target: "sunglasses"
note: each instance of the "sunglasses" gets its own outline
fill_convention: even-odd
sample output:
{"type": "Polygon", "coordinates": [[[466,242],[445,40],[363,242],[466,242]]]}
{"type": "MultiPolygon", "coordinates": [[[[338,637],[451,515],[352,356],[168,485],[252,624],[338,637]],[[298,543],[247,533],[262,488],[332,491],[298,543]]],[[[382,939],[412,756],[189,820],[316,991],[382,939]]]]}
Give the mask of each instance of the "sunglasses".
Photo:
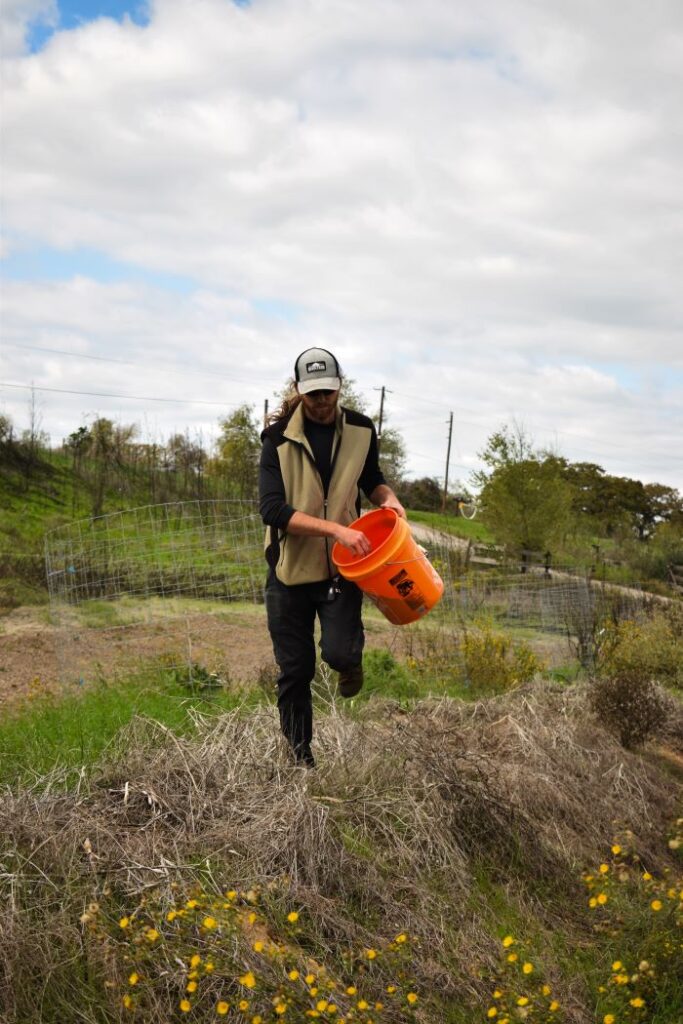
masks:
{"type": "Polygon", "coordinates": [[[316,398],[322,396],[327,397],[332,395],[336,393],[333,389],[317,389],[312,391],[307,392],[308,397],[316,398]]]}

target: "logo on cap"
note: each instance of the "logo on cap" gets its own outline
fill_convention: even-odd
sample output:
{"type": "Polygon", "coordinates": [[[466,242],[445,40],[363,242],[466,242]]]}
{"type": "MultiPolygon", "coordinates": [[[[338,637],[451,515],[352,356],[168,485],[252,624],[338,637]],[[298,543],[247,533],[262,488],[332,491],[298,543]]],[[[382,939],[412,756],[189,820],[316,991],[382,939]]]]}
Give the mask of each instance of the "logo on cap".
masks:
{"type": "Polygon", "coordinates": [[[321,360],[306,364],[306,372],[309,373],[317,372],[326,370],[326,362],[321,360]]]}

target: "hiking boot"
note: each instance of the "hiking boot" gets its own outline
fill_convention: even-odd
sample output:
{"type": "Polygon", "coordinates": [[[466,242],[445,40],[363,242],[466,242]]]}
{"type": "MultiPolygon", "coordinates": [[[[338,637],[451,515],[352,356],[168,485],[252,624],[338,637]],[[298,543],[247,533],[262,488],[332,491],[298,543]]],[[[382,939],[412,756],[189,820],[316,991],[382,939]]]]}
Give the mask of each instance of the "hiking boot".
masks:
{"type": "Polygon", "coordinates": [[[310,744],[305,743],[294,750],[295,761],[297,765],[309,768],[315,768],[315,760],[311,750],[310,744]]]}
{"type": "Polygon", "coordinates": [[[357,695],[360,691],[363,685],[364,678],[362,662],[348,670],[339,673],[338,687],[338,691],[341,696],[345,698],[351,698],[357,695]]]}

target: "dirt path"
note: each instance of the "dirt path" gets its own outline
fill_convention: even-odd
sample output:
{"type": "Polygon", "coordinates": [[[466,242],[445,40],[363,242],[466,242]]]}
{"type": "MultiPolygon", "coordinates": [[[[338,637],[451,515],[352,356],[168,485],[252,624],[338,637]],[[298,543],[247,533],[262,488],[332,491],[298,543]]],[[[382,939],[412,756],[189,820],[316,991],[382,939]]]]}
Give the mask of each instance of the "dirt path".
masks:
{"type": "MultiPolygon", "coordinates": [[[[0,619],[0,707],[37,693],[48,692],[58,693],[65,686],[91,683],[99,679],[111,680],[128,675],[147,665],[151,668],[187,665],[189,660],[234,681],[255,681],[262,673],[274,678],[276,671],[263,605],[232,607],[213,613],[193,613],[180,618],[158,618],[153,621],[124,626],[90,628],[76,625],[62,630],[48,623],[45,608],[21,608],[0,619]]],[[[395,652],[404,651],[409,638],[393,627],[366,614],[367,647],[386,647],[395,652]]]]}

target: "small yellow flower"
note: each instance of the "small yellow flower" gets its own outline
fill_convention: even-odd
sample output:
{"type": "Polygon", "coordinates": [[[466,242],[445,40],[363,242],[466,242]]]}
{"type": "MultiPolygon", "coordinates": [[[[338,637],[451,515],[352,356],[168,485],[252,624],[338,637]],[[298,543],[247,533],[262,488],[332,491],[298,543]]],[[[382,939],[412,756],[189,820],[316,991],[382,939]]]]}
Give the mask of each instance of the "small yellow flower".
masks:
{"type": "Polygon", "coordinates": [[[209,930],[213,930],[217,928],[217,923],[216,919],[210,916],[206,916],[203,921],[203,927],[209,930]]]}
{"type": "Polygon", "coordinates": [[[606,1014],[603,1018],[603,1024],[615,1024],[616,1019],[614,1015],[610,1013],[611,1014],[606,1014]]]}
{"type": "Polygon", "coordinates": [[[159,939],[159,932],[154,928],[149,928],[146,932],[146,938],[151,944],[159,939]]]}
{"type": "Polygon", "coordinates": [[[286,1011],[287,1008],[285,1004],[279,1002],[275,1007],[275,1013],[279,1015],[283,1015],[286,1011]]]}
{"type": "Polygon", "coordinates": [[[602,874],[607,874],[609,871],[609,867],[607,864],[603,863],[599,866],[599,872],[602,874]]]}
{"type": "Polygon", "coordinates": [[[347,987],[346,992],[347,994],[352,996],[357,994],[357,990],[356,986],[352,985],[351,985],[347,987]]]}
{"type": "Polygon", "coordinates": [[[256,921],[257,917],[256,913],[252,912],[248,915],[247,920],[249,924],[249,925],[253,925],[256,921]]]}
{"type": "Polygon", "coordinates": [[[409,1004],[414,1005],[418,1000],[418,995],[413,992],[409,992],[406,997],[409,1004]]]}
{"type": "Polygon", "coordinates": [[[635,1008],[642,1008],[645,1004],[645,1000],[640,997],[635,997],[630,1000],[630,1004],[635,1008]]]}
{"type": "Polygon", "coordinates": [[[388,985],[386,989],[387,993],[389,994],[393,994],[397,991],[397,987],[394,985],[388,985]]]}
{"type": "Polygon", "coordinates": [[[190,1012],[191,1008],[191,1003],[186,999],[182,999],[179,1005],[181,1012],[186,1013],[190,1012]]]}
{"type": "Polygon", "coordinates": [[[130,924],[130,917],[122,917],[119,921],[119,927],[122,929],[126,929],[130,924]]]}
{"type": "Polygon", "coordinates": [[[187,984],[186,988],[186,992],[190,993],[194,993],[197,989],[198,985],[197,981],[192,980],[187,984]]]}
{"type": "Polygon", "coordinates": [[[311,985],[315,982],[315,975],[311,973],[310,973],[305,976],[305,980],[306,984],[311,985]]]}
{"type": "Polygon", "coordinates": [[[591,897],[588,902],[589,906],[589,907],[594,908],[597,906],[597,900],[595,897],[591,897]]]}
{"type": "Polygon", "coordinates": [[[261,953],[264,948],[264,943],[260,940],[258,940],[253,943],[253,948],[257,953],[261,953]]]}
{"type": "Polygon", "coordinates": [[[612,963],[612,970],[615,971],[619,971],[622,969],[623,965],[621,961],[617,960],[612,963]]]}
{"type": "Polygon", "coordinates": [[[123,1005],[126,1009],[131,1009],[133,1005],[133,1000],[130,995],[127,994],[122,997],[122,1001],[123,1005]]]}
{"type": "Polygon", "coordinates": [[[213,963],[211,962],[207,962],[204,969],[207,974],[211,973],[213,972],[215,968],[213,963]]]}
{"type": "Polygon", "coordinates": [[[197,900],[195,899],[191,899],[186,902],[186,905],[187,909],[195,909],[199,904],[197,900]]]}
{"type": "Polygon", "coordinates": [[[190,960],[190,967],[195,968],[201,964],[201,958],[198,954],[194,954],[190,960]]]}
{"type": "Polygon", "coordinates": [[[136,972],[132,972],[128,979],[129,986],[135,986],[139,980],[139,976],[136,972]]]}
{"type": "Polygon", "coordinates": [[[227,1014],[230,1008],[229,1004],[225,1001],[219,1001],[216,1007],[217,1014],[223,1016],[227,1014]]]}
{"type": "Polygon", "coordinates": [[[256,985],[256,979],[254,975],[251,971],[249,971],[243,975],[239,977],[240,984],[249,989],[253,989],[256,985]]]}
{"type": "Polygon", "coordinates": [[[234,890],[230,890],[225,893],[225,895],[227,899],[232,901],[233,900],[237,897],[237,892],[234,890]]]}
{"type": "Polygon", "coordinates": [[[167,913],[166,918],[166,919],[169,923],[173,922],[178,915],[176,911],[172,910],[167,913]]]}
{"type": "Polygon", "coordinates": [[[513,952],[513,953],[508,954],[507,959],[508,962],[513,963],[517,961],[518,959],[518,954],[513,952]]]}
{"type": "Polygon", "coordinates": [[[328,1009],[328,1001],[323,999],[324,1000],[319,1000],[316,1004],[316,1008],[319,1012],[323,1012],[328,1009]]]}
{"type": "Polygon", "coordinates": [[[525,996],[520,996],[517,1000],[517,1005],[522,1007],[526,1006],[529,1002],[529,998],[525,996]]]}
{"type": "Polygon", "coordinates": [[[407,936],[405,933],[401,933],[396,937],[395,941],[400,944],[405,943],[407,940],[407,936]]]}
{"type": "Polygon", "coordinates": [[[597,901],[599,905],[603,905],[607,903],[608,902],[608,898],[606,894],[604,893],[599,893],[597,897],[597,901]]]}
{"type": "Polygon", "coordinates": [[[629,978],[627,974],[623,973],[619,973],[614,977],[615,982],[619,985],[623,985],[628,984],[629,978]]]}
{"type": "Polygon", "coordinates": [[[615,845],[612,845],[611,850],[612,854],[616,856],[620,854],[621,852],[621,846],[617,844],[613,844],[615,845]]]}
{"type": "Polygon", "coordinates": [[[529,962],[525,962],[523,965],[522,970],[524,974],[528,974],[532,973],[534,969],[533,965],[529,962]]]}
{"type": "Polygon", "coordinates": [[[364,999],[360,999],[357,1004],[357,1008],[363,1010],[365,1010],[369,1008],[369,1004],[364,999]]]}
{"type": "Polygon", "coordinates": [[[515,942],[514,938],[510,935],[506,935],[502,941],[502,945],[507,948],[515,942]]]}
{"type": "Polygon", "coordinates": [[[661,910],[663,906],[661,900],[656,899],[651,902],[651,907],[653,911],[657,912],[661,910]]]}
{"type": "Polygon", "coordinates": [[[653,876],[647,871],[642,874],[642,879],[646,881],[651,881],[653,876]]]}
{"type": "Polygon", "coordinates": [[[493,992],[493,999],[497,999],[501,998],[502,994],[503,994],[501,990],[497,989],[493,992]]]}
{"type": "Polygon", "coordinates": [[[496,1007],[490,1007],[487,1012],[488,1019],[489,1018],[494,1018],[498,1015],[498,1011],[496,1007]]]}
{"type": "Polygon", "coordinates": [[[559,1007],[560,1005],[558,1001],[554,1000],[549,1004],[549,1009],[552,1013],[553,1012],[560,1008],[559,1007]]]}
{"type": "Polygon", "coordinates": [[[238,1004],[238,1008],[243,1011],[248,1009],[249,1005],[248,1001],[245,999],[241,999],[238,1004]]]}
{"type": "Polygon", "coordinates": [[[287,916],[287,922],[294,923],[298,920],[299,916],[298,912],[292,910],[287,916]]]}
{"type": "Polygon", "coordinates": [[[366,955],[369,960],[374,960],[377,956],[377,951],[374,949],[369,949],[366,951],[366,955]]]}
{"type": "Polygon", "coordinates": [[[288,977],[291,981],[295,981],[299,979],[300,975],[298,970],[294,969],[288,972],[288,977]]]}
{"type": "Polygon", "coordinates": [[[251,1024],[262,1024],[263,1018],[259,1015],[254,1015],[256,1016],[252,1017],[251,1024]]]}

